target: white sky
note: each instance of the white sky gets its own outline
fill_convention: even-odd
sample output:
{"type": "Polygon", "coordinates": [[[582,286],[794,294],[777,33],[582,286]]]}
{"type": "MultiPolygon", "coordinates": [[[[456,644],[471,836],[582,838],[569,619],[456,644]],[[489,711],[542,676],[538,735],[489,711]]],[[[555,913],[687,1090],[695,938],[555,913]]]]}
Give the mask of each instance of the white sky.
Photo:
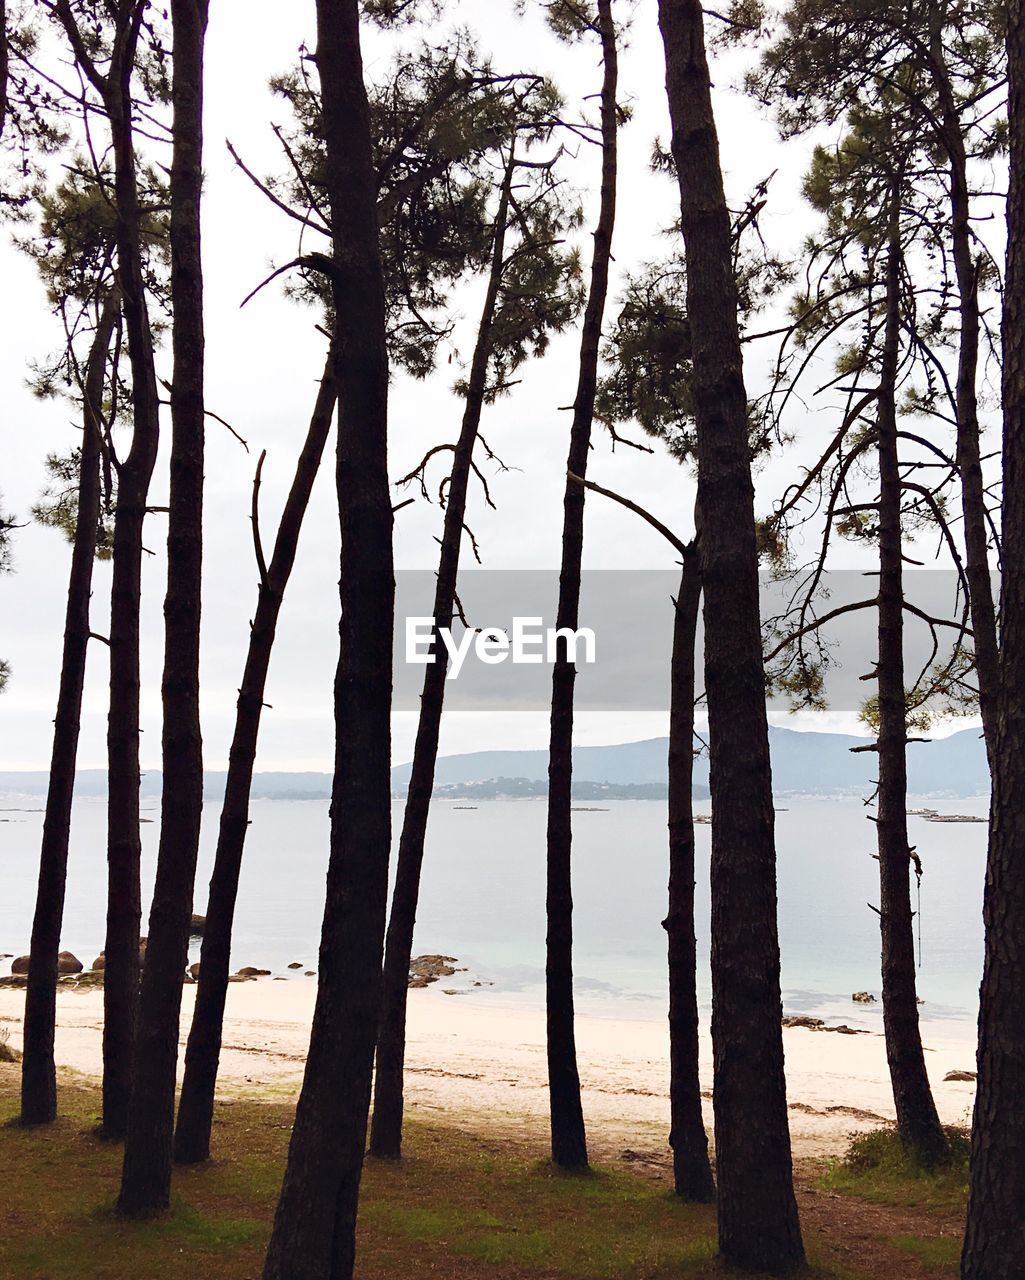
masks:
{"type": "MultiPolygon", "coordinates": [[[[256,587],[248,514],[253,470],[260,449],[268,449],[262,498],[264,540],[268,543],[307,423],[324,350],[312,313],[289,303],[273,285],[240,312],[239,301],[275,266],[295,255],[295,225],[273,208],[235,167],[223,145],[228,136],[257,174],[280,171],[270,122],[287,123],[286,108],[267,91],[268,78],[292,65],[300,42],[315,43],[311,0],[217,0],[209,30],[205,221],[208,346],[207,402],[249,441],[249,455],[213,421],[208,430],[203,672],[206,767],[224,768],[256,587]]],[[[558,568],[562,490],[569,421],[557,408],[573,399],[578,335],[554,341],[545,361],[529,365],[512,395],[485,413],[484,432],[503,460],[520,469],[491,480],[498,512],[487,511],[476,493],[470,516],[487,568],[558,568]]],[[[329,769],[332,753],[331,689],[337,638],[337,528],[331,463],[324,462],[279,627],[258,769],[329,769]]],[[[0,583],[0,651],[14,671],[0,705],[0,769],[47,768],[59,666],[69,548],[57,532],[29,526],[16,534],[16,573],[0,583]]],[[[6,508],[24,519],[44,482],[43,457],[77,441],[70,406],[36,402],[24,387],[28,363],[57,347],[59,335],[32,267],[5,239],[0,245],[0,279],[6,304],[0,311],[0,485],[6,508]]],[[[674,217],[675,189],[646,168],[653,137],[669,132],[654,0],[639,0],[621,62],[621,99],[631,103],[635,116],[622,135],[620,200],[614,250],[620,273],[662,252],[660,230],[674,217]]],[[[716,68],[718,121],[728,188],[734,205],[776,169],[762,232],[775,249],[794,248],[809,223],[798,192],[809,144],[780,144],[770,121],[733,88],[740,63],[716,68]]],[[[501,70],[537,69],[553,74],[571,105],[601,87],[598,57],[591,47],[566,48],[551,38],[529,0],[529,17],[518,21],[498,0],[461,0],[456,17],[474,28],[501,70]]],[[[669,459],[611,447],[597,429],[590,476],[642,503],[684,534],[689,533],[694,482],[669,459]]],[[[451,393],[451,366],[424,385],[397,379],[391,403],[392,475],[404,475],[431,445],[454,435],[461,405],[451,393]]],[[[585,563],[588,568],[670,567],[672,550],[630,514],[593,497],[588,504],[585,563]]],[[[165,517],[150,516],[144,599],[143,760],[158,768],[165,517]]],[[[442,751],[544,745],[548,735],[543,716],[524,713],[502,717],[463,714],[447,719],[442,751]]],[[[399,568],[434,568],[440,511],[419,501],[396,517],[396,563],[399,568]]],[[[92,649],[80,754],[82,767],[104,766],[106,649],[92,649]]],[[[666,732],[665,716],[592,714],[579,720],[580,741],[619,741],[666,732]]],[[[595,215],[598,149],[583,146],[572,177],[583,193],[589,226],[595,215]]],[[[773,461],[759,478],[759,506],[767,509],[793,462],[773,461]]],[[[96,565],[93,626],[105,632],[110,566],[96,565]]],[[[364,47],[368,76],[384,73],[389,42],[372,34],[364,47]]],[[[396,715],[394,758],[407,759],[416,725],[408,714],[396,715]]],[[[830,432],[830,417],[808,418],[801,446],[811,452],[830,432]]],[[[165,503],[167,430],[150,501],[165,503]]],[[[850,716],[819,717],[818,726],[851,729],[850,716]]],[[[169,352],[163,352],[160,373],[170,377],[169,352]]]]}

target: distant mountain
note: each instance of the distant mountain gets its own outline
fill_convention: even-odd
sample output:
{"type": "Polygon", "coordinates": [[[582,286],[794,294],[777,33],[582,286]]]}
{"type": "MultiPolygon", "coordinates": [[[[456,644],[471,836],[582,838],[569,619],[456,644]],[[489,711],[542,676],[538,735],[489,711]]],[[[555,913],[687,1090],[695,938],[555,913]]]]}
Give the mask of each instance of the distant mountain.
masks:
{"type": "MultiPolygon", "coordinates": [[[[867,745],[868,739],[847,735],[769,727],[774,789],[777,795],[864,795],[870,793],[876,773],[876,758],[873,752],[852,752],[852,748],[867,745]]],[[[581,746],[574,749],[575,798],[615,798],[608,786],[637,798],[663,798],[667,780],[667,738],[604,746],[581,746]]],[[[908,760],[909,793],[916,796],[963,797],[987,794],[989,786],[988,768],[980,730],[968,729],[945,738],[910,746],[908,760]]],[[[536,784],[528,793],[544,795],[549,757],[544,750],[477,752],[439,758],[436,771],[437,793],[453,798],[484,795],[486,789],[511,782],[536,784]]],[[[254,775],[253,799],[329,799],[331,790],[331,775],[311,772],[265,772],[254,775]]],[[[0,793],[45,796],[48,774],[41,772],[0,772],[0,793]]],[[[101,797],[106,794],[106,773],[102,770],[81,770],[77,778],[77,795],[101,797]]],[[[214,802],[224,796],[225,772],[212,771],[205,774],[205,797],[214,802]]],[[[708,761],[703,756],[695,760],[695,796],[708,796],[708,761]]],[[[151,770],[142,776],[143,799],[160,798],[161,772],[151,770]]],[[[405,795],[411,767],[407,762],[392,769],[393,794],[405,795]]]]}
{"type": "MultiPolygon", "coordinates": [[[[870,752],[852,752],[852,748],[867,745],[868,739],[849,735],[794,730],[770,726],[774,789],[777,795],[862,795],[871,790],[876,773],[875,754],[870,752]]],[[[964,797],[987,793],[990,785],[984,746],[979,731],[972,728],[929,743],[909,745],[909,788],[911,795],[964,797]]],[[[624,744],[576,747],[574,751],[574,773],[577,778],[627,785],[666,784],[668,739],[658,738],[624,744]]],[[[500,778],[520,778],[543,781],[547,778],[548,755],[543,749],[518,751],[488,751],[442,757],[437,763],[436,784],[441,787],[490,782],[500,778]]],[[[708,760],[700,756],[694,763],[695,795],[708,795],[708,760]]],[[[410,764],[393,768],[393,790],[404,792],[409,782],[410,764]]]]}

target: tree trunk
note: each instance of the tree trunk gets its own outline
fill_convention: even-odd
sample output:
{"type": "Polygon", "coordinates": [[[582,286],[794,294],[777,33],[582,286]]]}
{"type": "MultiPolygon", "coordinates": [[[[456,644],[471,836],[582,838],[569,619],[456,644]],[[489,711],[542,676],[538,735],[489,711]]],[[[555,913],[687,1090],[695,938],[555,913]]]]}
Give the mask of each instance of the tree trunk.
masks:
{"type": "Polygon", "coordinates": [[[931,1093],[920,1034],[915,971],[914,930],[910,894],[911,853],[907,829],[906,700],[904,678],[901,500],[902,496],[897,433],[896,403],[900,332],[900,270],[899,185],[895,185],[886,271],[886,312],[878,404],[878,452],[880,479],[879,532],[878,654],[877,675],[879,721],[878,746],[879,769],[877,827],[879,863],[883,1017],[888,1060],[900,1138],[930,1163],[937,1163],[946,1152],[946,1141],[931,1093]]]}
{"type": "MultiPolygon", "coordinates": [[[[572,842],[572,750],[575,668],[562,641],[553,667],[547,829],[547,865],[546,1014],[552,1162],[566,1169],[587,1169],[588,1161],[575,1043],[572,942],[571,846],[572,842]]],[[[593,418],[602,323],[606,301],[616,205],[618,110],[616,99],[618,79],[617,36],[612,14],[612,0],[600,0],[597,5],[604,69],[601,97],[602,167],[599,219],[594,234],[590,287],[583,320],[578,377],[567,466],[570,474],[585,479],[593,418]]],[[[572,480],[567,480],[564,497],[564,516],[557,627],[575,630],[578,626],[585,490],[572,480]]]]}
{"type": "Polygon", "coordinates": [[[120,301],[114,288],[104,302],[88,359],[83,396],[83,433],[78,490],[78,510],[68,587],[62,663],[41,848],[39,881],[32,929],[24,1024],[24,1051],[22,1067],[21,1122],[29,1125],[49,1123],[57,1117],[57,1096],[54,1045],[58,957],[64,905],[69,842],[82,702],[90,631],[90,598],[101,498],[100,467],[104,389],[109,347],[120,301]]]}
{"type": "Polygon", "coordinates": [[[447,651],[437,638],[441,628],[452,628],[469,477],[487,388],[493,324],[505,262],[505,243],[510,191],[516,160],[510,154],[496,218],[489,283],[481,315],[467,389],[466,402],[449,484],[433,612],[434,637],[433,661],[426,668],[413,758],[400,840],[383,970],[382,1007],[378,1039],[370,1152],[377,1157],[397,1159],[401,1154],[403,1107],[403,1082],[408,978],[426,834],[438,750],[447,675],[447,651]]]}
{"type": "Polygon", "coordinates": [[[200,218],[202,163],[203,58],[208,0],[171,0],[174,41],[173,92],[173,146],[170,219],[173,370],[167,589],[165,601],[165,654],[162,687],[163,723],[163,781],[159,851],[142,981],[123,1172],[118,1205],[121,1212],[135,1216],[168,1207],[170,1200],[175,1089],[182,985],[187,956],[203,798],[202,746],[199,707],[199,659],[201,592],[204,431],[204,340],[200,218]]]}
{"type": "Polygon", "coordinates": [[[659,0],[660,22],[665,48],[674,159],[679,181],[687,277],[687,304],[694,340],[693,363],[701,525],[699,536],[705,624],[705,684],[709,709],[712,809],[712,966],[715,1135],[720,1249],[727,1263],[781,1275],[800,1266],[804,1257],[793,1184],[783,1059],[776,897],[774,821],[759,613],[758,566],[745,392],[733,270],[731,223],[723,188],[699,0],[659,0]]]}
{"type": "Polygon", "coordinates": [[[697,959],[694,916],[695,860],[693,796],[695,649],[702,588],[696,546],[692,543],[683,565],[675,615],[671,673],[671,700],[668,773],[669,879],[669,909],[664,925],[668,938],[671,1137],[675,1193],[686,1200],[702,1203],[714,1201],[715,1191],[702,1112],[699,1072],[699,1021],[696,982],[697,959]]]}
{"type": "Polygon", "coordinates": [[[112,1140],[125,1137],[139,984],[139,926],[141,911],[139,797],[140,775],[140,612],[144,523],[150,482],[157,455],[159,431],[159,400],[143,269],[140,210],[129,87],[138,33],[126,9],[115,40],[116,55],[108,74],[105,102],[110,124],[115,166],[115,200],[118,216],[118,274],[132,378],[133,430],[131,446],[118,471],[113,543],[110,633],[110,686],[107,735],[108,777],[108,897],[105,944],[102,1132],[112,1140]]]}
{"type": "Polygon", "coordinates": [[[964,138],[944,56],[941,26],[935,22],[931,45],[931,69],[941,109],[942,137],[950,167],[951,247],[959,293],[959,350],[955,398],[957,423],[956,461],[960,472],[965,551],[965,574],[968,584],[981,717],[991,768],[998,710],[999,662],[997,626],[990,565],[986,493],[981,458],[977,387],[980,327],[977,266],[972,255],[971,209],[964,138]]]}
{"type": "Polygon", "coordinates": [[[375,202],[376,185],[360,45],[358,0],[317,0],[318,55],[326,155],[325,172],[333,234],[332,290],[337,329],[335,372],[340,406],[337,481],[342,542],[340,648],[335,687],[336,747],[327,892],[320,956],[320,981],[307,1064],[264,1273],[265,1280],[351,1280],[355,1255],[355,1230],[379,1013],[390,843],[390,719],[394,598],[391,501],[386,460],[388,371],[384,293],[375,202]]]}
{"type": "Polygon", "coordinates": [[[1010,0],[1007,18],[1009,89],[1010,175],[1008,206],[1008,256],[1004,295],[1003,352],[1004,471],[1001,690],[995,754],[989,850],[984,906],[985,962],[980,1004],[978,1078],[972,1139],[970,1196],[962,1269],[963,1280],[1016,1280],[1025,1274],[1025,1234],[1020,1225],[1025,1200],[1025,577],[1021,571],[1025,560],[1025,14],[1021,0],[1010,0]]]}
{"type": "Polygon", "coordinates": [[[279,614],[296,554],[298,539],[331,426],[336,400],[332,356],[330,352],[306,439],[280,521],[265,581],[260,586],[239,697],[204,928],[196,1002],[189,1038],[174,1141],[174,1156],[179,1163],[196,1163],[208,1159],[228,979],[233,922],[249,816],[250,794],[267,678],[279,614]]]}

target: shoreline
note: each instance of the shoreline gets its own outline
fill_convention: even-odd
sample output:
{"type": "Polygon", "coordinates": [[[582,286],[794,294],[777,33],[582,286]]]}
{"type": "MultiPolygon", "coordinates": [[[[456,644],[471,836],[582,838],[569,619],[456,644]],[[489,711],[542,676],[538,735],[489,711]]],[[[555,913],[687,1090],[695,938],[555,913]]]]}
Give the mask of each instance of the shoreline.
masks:
{"type": "MultiPolygon", "coordinates": [[[[545,1127],[548,1106],[544,1010],[497,1006],[469,995],[455,998],[429,988],[409,992],[406,1102],[410,1110],[456,1121],[470,1114],[494,1126],[519,1130],[545,1127]]],[[[784,1030],[791,1136],[795,1158],[819,1158],[841,1154],[850,1135],[893,1122],[893,1110],[883,1037],[876,1033],[848,1035],[790,1026],[784,1030]]],[[[580,1014],[575,1022],[585,1116],[596,1151],[650,1146],[662,1157],[669,1128],[668,1033],[664,1018],[620,1018],[580,1014]]],[[[229,987],[219,1089],[220,1097],[247,1096],[281,1101],[297,1095],[302,1081],[317,984],[261,979],[229,987]]],[[[101,1070],[102,989],[58,989],[56,1053],[57,1065],[94,1078],[101,1070]]],[[[974,1099],[974,1082],[944,1082],[947,1072],[975,1070],[975,1041],[963,1035],[937,1036],[924,1026],[929,1072],[942,1122],[966,1124],[974,1099]]],[[[0,1027],[9,1031],[12,1047],[20,1048],[25,991],[0,988],[0,1027]]],[[[706,1124],[711,1134],[711,1046],[704,1026],[701,1043],[701,1078],[706,1124]]],[[[183,991],[182,1028],[187,1035],[196,988],[188,984],[183,991]]]]}

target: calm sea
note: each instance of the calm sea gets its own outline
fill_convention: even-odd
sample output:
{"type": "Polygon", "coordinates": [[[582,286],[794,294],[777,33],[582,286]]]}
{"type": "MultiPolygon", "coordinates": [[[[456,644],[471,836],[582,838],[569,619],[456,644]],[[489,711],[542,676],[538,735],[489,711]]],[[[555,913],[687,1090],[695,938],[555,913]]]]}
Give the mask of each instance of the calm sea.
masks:
{"type": "MultiPolygon", "coordinates": [[[[441,952],[457,958],[466,971],[440,985],[479,1000],[537,1005],[543,1001],[545,805],[538,801],[438,802],[432,811],[414,953],[441,952]]],[[[878,991],[878,918],[868,905],[879,903],[873,827],[860,801],[815,798],[778,801],[779,908],[784,1008],[874,1027],[879,1009],[852,1004],[855,990],[878,991]]],[[[664,931],[667,865],[665,804],[623,801],[575,813],[575,962],[579,1009],[604,1016],[663,1016],[666,988],[664,931]]],[[[234,964],[260,966],[302,981],[286,967],[294,961],[315,970],[328,841],[326,801],[256,801],[253,808],[235,931],[234,964]]],[[[942,825],[911,817],[911,838],[926,865],[919,912],[922,1016],[940,1034],[971,1033],[981,969],[981,912],[986,826],[942,825]]],[[[88,964],[102,948],[105,906],[105,810],[102,801],[82,799],[75,804],[63,945],[88,964]]],[[[39,798],[0,797],[0,953],[28,950],[42,818],[39,798]]],[[[709,827],[698,827],[698,932],[702,996],[707,1000],[709,827]]],[[[195,910],[203,912],[220,806],[207,805],[195,910]]],[[[151,807],[143,830],[145,883],[148,891],[155,860],[159,813],[151,807]]],[[[931,803],[941,811],[985,815],[986,799],[931,803]]],[[[394,803],[396,829],[403,808],[394,803]]]]}

